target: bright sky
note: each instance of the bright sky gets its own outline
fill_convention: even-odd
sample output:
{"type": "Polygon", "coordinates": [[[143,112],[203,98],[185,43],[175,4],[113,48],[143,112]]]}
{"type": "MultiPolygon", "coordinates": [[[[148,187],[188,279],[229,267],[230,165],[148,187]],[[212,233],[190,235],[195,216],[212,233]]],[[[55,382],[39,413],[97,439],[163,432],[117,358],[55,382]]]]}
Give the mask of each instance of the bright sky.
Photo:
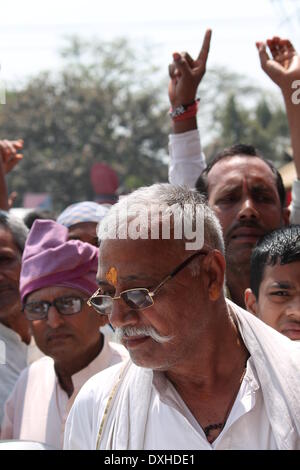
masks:
{"type": "Polygon", "coordinates": [[[141,44],[144,40],[158,46],[154,60],[161,69],[166,71],[173,51],[187,50],[193,55],[197,55],[206,27],[213,28],[213,37],[208,66],[213,65],[226,65],[231,69],[248,75],[259,85],[270,87],[269,81],[260,69],[254,41],[278,35],[290,38],[296,47],[300,50],[300,1],[296,0],[242,0],[149,0],[25,0],[11,0],[1,4],[0,27],[0,54],[1,76],[8,84],[21,81],[28,76],[45,69],[57,69],[61,63],[58,52],[64,43],[64,36],[75,34],[88,38],[110,39],[122,36],[127,37],[141,44]],[[288,14],[290,21],[285,21],[288,14]]]}

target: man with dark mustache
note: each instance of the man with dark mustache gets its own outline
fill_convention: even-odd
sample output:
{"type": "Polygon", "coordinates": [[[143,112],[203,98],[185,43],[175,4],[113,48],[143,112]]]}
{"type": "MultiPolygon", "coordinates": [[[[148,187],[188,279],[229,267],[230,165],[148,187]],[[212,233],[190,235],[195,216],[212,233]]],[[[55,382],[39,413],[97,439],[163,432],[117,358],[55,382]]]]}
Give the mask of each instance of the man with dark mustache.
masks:
{"type": "MultiPolygon", "coordinates": [[[[285,204],[285,192],[280,174],[271,163],[266,160],[251,146],[238,144],[222,152],[206,167],[205,158],[201,150],[196,118],[197,106],[195,99],[198,86],[205,72],[210,43],[211,31],[207,30],[198,59],[194,60],[186,53],[173,53],[174,60],[169,69],[171,78],[169,86],[169,97],[172,107],[171,114],[173,125],[173,133],[170,137],[170,150],[171,160],[169,172],[169,179],[172,184],[186,184],[207,195],[209,205],[213,208],[223,227],[226,250],[227,272],[226,271],[228,294],[232,300],[240,306],[244,307],[244,290],[250,286],[250,258],[252,249],[260,237],[273,230],[289,223],[289,211],[285,204]]],[[[279,38],[274,38],[266,42],[272,54],[272,59],[267,55],[265,43],[260,42],[256,43],[262,67],[267,74],[280,88],[284,98],[290,128],[293,151],[296,167],[300,158],[300,145],[298,127],[300,116],[300,107],[295,105],[292,101],[293,90],[292,85],[293,81],[300,78],[300,59],[290,42],[279,38]]],[[[293,190],[292,222],[299,221],[298,201],[300,192],[296,181],[293,190]]]]}
{"type": "Polygon", "coordinates": [[[250,259],[252,250],[258,239],[267,233],[283,225],[288,224],[289,212],[285,205],[285,192],[280,175],[272,164],[262,158],[253,147],[244,145],[237,145],[218,155],[216,159],[206,168],[197,182],[197,189],[207,194],[209,204],[217,215],[223,228],[226,251],[227,270],[226,274],[228,294],[238,305],[244,306],[244,291],[250,284],[250,259]]]}

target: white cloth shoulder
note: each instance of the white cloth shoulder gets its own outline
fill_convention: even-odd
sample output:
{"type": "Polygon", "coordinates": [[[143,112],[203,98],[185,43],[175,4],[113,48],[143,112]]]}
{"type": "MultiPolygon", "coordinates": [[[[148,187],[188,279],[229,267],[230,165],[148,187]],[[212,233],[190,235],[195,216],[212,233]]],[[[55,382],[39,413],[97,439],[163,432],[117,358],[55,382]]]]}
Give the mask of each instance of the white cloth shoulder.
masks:
{"type": "Polygon", "coordinates": [[[238,321],[240,333],[252,357],[263,394],[267,413],[277,443],[278,449],[285,450],[291,450],[300,449],[300,402],[299,398],[300,380],[300,350],[297,344],[266,324],[250,313],[242,309],[228,299],[227,302],[234,312],[238,321]]]}
{"type": "MultiPolygon", "coordinates": [[[[65,436],[65,449],[96,449],[100,430],[100,441],[99,448],[108,450],[117,449],[143,449],[149,408],[153,374],[151,370],[135,366],[129,361],[126,368],[122,365],[115,366],[97,375],[87,382],[79,394],[73,406],[68,419],[65,436]]],[[[240,332],[251,355],[255,370],[263,396],[267,415],[278,449],[287,450],[300,449],[300,402],[299,398],[300,380],[300,351],[297,345],[249,313],[228,300],[228,305],[237,320],[240,332]]]]}

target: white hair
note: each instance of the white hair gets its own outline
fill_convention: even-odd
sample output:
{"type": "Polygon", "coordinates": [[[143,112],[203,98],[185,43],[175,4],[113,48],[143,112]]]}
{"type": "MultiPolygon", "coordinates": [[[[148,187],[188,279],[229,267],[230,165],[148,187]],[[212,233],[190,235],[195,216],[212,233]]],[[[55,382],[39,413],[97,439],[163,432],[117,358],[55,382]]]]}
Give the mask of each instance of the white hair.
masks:
{"type": "MultiPolygon", "coordinates": [[[[139,217],[139,233],[135,233],[136,238],[148,238],[149,232],[149,226],[148,222],[149,216],[154,207],[159,207],[159,217],[156,224],[158,230],[165,220],[169,218],[173,231],[173,239],[179,238],[174,235],[175,231],[175,220],[180,221],[180,225],[187,217],[191,225],[195,226],[197,222],[197,214],[201,208],[202,220],[201,218],[205,244],[219,251],[224,254],[225,250],[221,225],[214,213],[207,204],[205,197],[195,190],[192,190],[186,187],[176,186],[169,184],[155,184],[148,187],[143,187],[126,196],[123,196],[109,211],[99,224],[97,228],[97,232],[99,240],[107,238],[128,238],[127,229],[130,221],[136,218],[140,207],[148,209],[145,217],[139,217]],[[118,235],[122,232],[124,236],[114,237],[117,223],[118,235]]],[[[198,271],[199,262],[195,259],[191,264],[192,273],[196,275],[198,271]]],[[[163,236],[159,235],[152,238],[167,238],[163,236]]],[[[181,239],[186,242],[186,238],[183,233],[181,239]]]]}
{"type": "Polygon", "coordinates": [[[172,336],[164,336],[159,334],[153,327],[149,326],[144,326],[139,328],[133,327],[125,327],[121,328],[121,327],[116,328],[115,333],[115,341],[121,343],[124,336],[127,337],[147,336],[152,338],[156,343],[163,344],[172,341],[172,336]]]}

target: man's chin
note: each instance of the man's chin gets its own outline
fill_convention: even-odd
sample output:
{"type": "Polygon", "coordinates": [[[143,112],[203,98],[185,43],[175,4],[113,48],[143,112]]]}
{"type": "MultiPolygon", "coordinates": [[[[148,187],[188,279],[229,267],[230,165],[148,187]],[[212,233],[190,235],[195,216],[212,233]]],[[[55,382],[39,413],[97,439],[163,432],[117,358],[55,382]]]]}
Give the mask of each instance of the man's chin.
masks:
{"type": "Polygon", "coordinates": [[[230,243],[226,248],[226,259],[227,263],[231,265],[234,264],[241,264],[241,265],[250,263],[250,260],[253,249],[255,245],[255,243],[250,243],[236,244],[230,243]]]}

